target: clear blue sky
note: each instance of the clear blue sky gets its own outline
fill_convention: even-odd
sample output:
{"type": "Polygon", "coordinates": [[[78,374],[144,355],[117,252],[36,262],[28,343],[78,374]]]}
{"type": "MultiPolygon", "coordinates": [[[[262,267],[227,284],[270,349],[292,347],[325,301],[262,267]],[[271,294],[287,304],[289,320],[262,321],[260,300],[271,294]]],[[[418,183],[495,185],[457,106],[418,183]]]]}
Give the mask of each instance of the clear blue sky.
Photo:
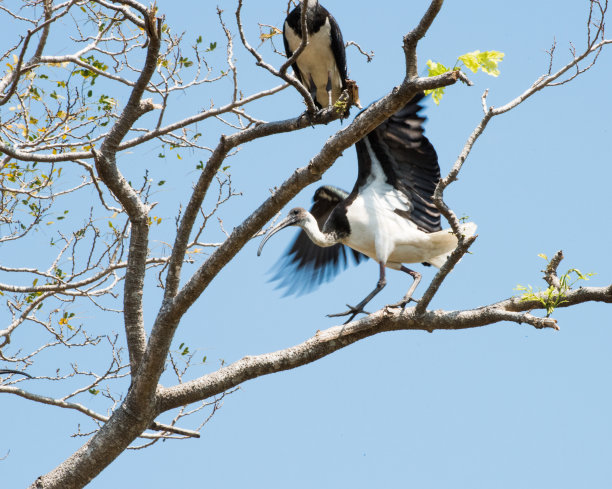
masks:
{"type": "MultiPolygon", "coordinates": [[[[539,331],[527,326],[502,324],[461,332],[397,332],[369,338],[306,367],[248,382],[231,395],[196,440],[160,443],[150,449],[126,452],[89,486],[97,489],[130,486],[157,489],[172,487],[341,488],[567,489],[612,487],[612,395],[608,384],[612,373],[612,307],[589,304],[554,312],[562,331],[539,331]]],[[[508,114],[494,120],[475,147],[458,182],[447,192],[447,201],[459,215],[467,215],[479,225],[479,239],[441,289],[431,307],[447,309],[470,308],[508,298],[517,284],[545,287],[540,271],[545,263],[536,255],[563,250],[566,258],[559,267],[597,273],[589,285],[611,284],[612,122],[612,47],[591,71],[564,87],[547,89],[508,114]]],[[[437,149],[443,174],[448,171],[481,116],[480,96],[489,87],[489,104],[502,105],[523,91],[549,67],[546,51],[557,40],[557,67],[569,60],[569,41],[579,49],[584,45],[589,1],[553,1],[448,1],[418,49],[421,74],[429,58],[451,66],[458,55],[478,49],[504,51],[500,78],[472,75],[475,86],[449,87],[441,105],[426,103],[426,133],[437,149]]],[[[210,371],[220,363],[289,347],[336,323],[325,316],[361,299],[376,283],[379,268],[371,260],[348,271],[309,295],[286,298],[268,282],[268,273],[295,234],[285,230],[268,243],[261,258],[255,257],[259,239],[248,245],[187,314],[175,338],[208,357],[206,365],[194,369],[193,376],[210,371]]],[[[346,41],[353,40],[377,55],[369,65],[353,47],[347,50],[350,76],[358,82],[364,106],[403,80],[402,36],[417,23],[429,2],[423,0],[379,2],[328,0],[324,4],[338,20],[346,41]]],[[[85,418],[78,414],[3,396],[0,455],[10,449],[10,456],[0,463],[1,487],[21,488],[69,456],[83,441],[68,437],[85,418]]],[[[279,184],[310,159],[340,123],[249,144],[230,162],[234,185],[244,195],[232,201],[223,217],[227,230],[238,223],[279,184]]],[[[146,167],[169,183],[154,197],[161,202],[156,211],[169,222],[197,174],[193,168],[204,155],[192,154],[180,161],[157,160],[155,149],[132,158],[123,170],[141,175],[146,167]]],[[[222,43],[212,2],[157,0],[173,31],[222,43]]],[[[252,45],[257,45],[257,23],[282,25],[285,2],[247,0],[243,15],[252,45]]],[[[293,117],[304,109],[297,93],[286,89],[276,101],[254,106],[256,116],[268,120],[293,117]]],[[[239,47],[235,48],[245,94],[278,84],[271,76],[255,76],[252,57],[239,47]]],[[[356,156],[349,148],[321,182],[351,189],[356,173],[356,156]]],[[[387,287],[371,307],[376,309],[401,298],[411,282],[404,274],[389,271],[387,287]]],[[[168,121],[186,116],[209,103],[209,87],[181,99],[168,121]]],[[[157,312],[159,292],[151,287],[146,303],[149,319],[157,312]]],[[[29,384],[34,393],[56,395],[57,387],[38,382],[29,384]]],[[[219,2],[233,33],[234,0],[219,2]]],[[[317,183],[296,197],[295,204],[308,207],[317,183]]],[[[417,266],[425,278],[416,295],[423,292],[434,271],[417,266]]],[[[229,98],[227,91],[213,94],[218,105],[229,98]]],[[[207,145],[214,145],[219,133],[205,134],[207,145]]],[[[265,49],[266,58],[278,66],[281,60],[265,49]]]]}

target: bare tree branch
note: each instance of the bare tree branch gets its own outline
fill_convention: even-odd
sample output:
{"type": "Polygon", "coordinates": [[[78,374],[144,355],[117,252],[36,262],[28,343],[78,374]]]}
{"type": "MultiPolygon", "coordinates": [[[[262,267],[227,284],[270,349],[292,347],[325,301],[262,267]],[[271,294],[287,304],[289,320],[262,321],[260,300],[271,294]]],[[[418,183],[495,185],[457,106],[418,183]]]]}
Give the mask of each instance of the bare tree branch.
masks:
{"type": "MultiPolygon", "coordinates": [[[[88,416],[93,419],[103,422],[107,422],[110,417],[99,414],[80,404],[67,402],[63,400],[37,395],[14,387],[6,386],[0,386],[0,392],[13,394],[26,399],[40,403],[77,411],[88,416]]],[[[181,435],[189,437],[200,438],[199,432],[154,422],[148,428],[155,431],[162,431],[181,435]]],[[[141,438],[151,438],[153,435],[141,434],[141,438]]]]}

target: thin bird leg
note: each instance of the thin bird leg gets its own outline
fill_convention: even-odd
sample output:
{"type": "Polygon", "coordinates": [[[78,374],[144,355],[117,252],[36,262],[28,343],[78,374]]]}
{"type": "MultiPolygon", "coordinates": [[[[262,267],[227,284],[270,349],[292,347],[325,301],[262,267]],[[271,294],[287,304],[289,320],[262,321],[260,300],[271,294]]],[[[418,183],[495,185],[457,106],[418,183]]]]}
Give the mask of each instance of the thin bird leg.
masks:
{"type": "Polygon", "coordinates": [[[312,77],[312,74],[309,74],[309,86],[310,94],[313,99],[313,101],[317,102],[317,88],[315,83],[312,77]]]}
{"type": "Polygon", "coordinates": [[[412,300],[416,302],[416,300],[412,299],[412,295],[420,282],[421,278],[421,274],[402,265],[400,270],[407,273],[413,277],[413,283],[408,291],[404,297],[400,302],[387,306],[390,307],[399,307],[404,308],[412,300]]]}
{"type": "Polygon", "coordinates": [[[332,107],[332,82],[331,78],[332,76],[330,71],[328,71],[328,78],[327,82],[326,89],[328,96],[328,107],[332,107]]]}
{"type": "Polygon", "coordinates": [[[370,294],[357,305],[354,307],[348,304],[349,310],[341,313],[332,314],[328,314],[327,317],[338,317],[350,315],[350,318],[343,324],[346,324],[351,321],[358,313],[370,314],[363,309],[368,302],[374,297],[384,288],[386,284],[385,271],[385,266],[381,263],[379,264],[380,270],[380,277],[376,287],[370,294]]]}

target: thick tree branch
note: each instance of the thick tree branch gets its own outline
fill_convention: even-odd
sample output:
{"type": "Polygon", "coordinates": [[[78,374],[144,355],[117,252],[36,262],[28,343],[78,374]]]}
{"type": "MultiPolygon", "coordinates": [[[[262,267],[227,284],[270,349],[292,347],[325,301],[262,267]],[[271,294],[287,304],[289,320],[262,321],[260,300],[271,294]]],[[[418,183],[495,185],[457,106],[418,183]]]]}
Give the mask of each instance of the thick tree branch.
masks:
{"type": "MultiPolygon", "coordinates": [[[[537,328],[547,328],[558,329],[555,320],[548,318],[538,318],[531,315],[530,311],[543,308],[541,303],[534,301],[523,301],[519,298],[511,298],[505,301],[475,309],[460,311],[428,311],[420,316],[413,308],[402,310],[395,308],[386,308],[357,321],[320,331],[305,342],[289,348],[268,354],[246,357],[215,372],[177,386],[161,389],[158,394],[160,412],[217,395],[246,381],[265,375],[306,365],[343,348],[361,339],[386,331],[417,330],[432,332],[438,330],[457,330],[474,328],[506,321],[529,324],[537,328]]],[[[558,307],[568,307],[589,301],[612,303],[612,285],[605,287],[595,287],[583,288],[568,292],[565,298],[566,302],[558,307]]]]}
{"type": "Polygon", "coordinates": [[[124,317],[132,374],[135,374],[146,346],[142,302],[148,247],[148,207],[142,203],[137,193],[120,173],[116,163],[116,154],[118,146],[138,118],[146,112],[154,109],[152,100],[142,100],[142,96],[156,68],[161,42],[161,19],[156,19],[153,8],[145,16],[149,42],[144,66],[139,77],[121,114],[101,146],[99,154],[92,149],[99,176],[114,194],[128,214],[131,225],[130,241],[124,293],[124,317]]]}

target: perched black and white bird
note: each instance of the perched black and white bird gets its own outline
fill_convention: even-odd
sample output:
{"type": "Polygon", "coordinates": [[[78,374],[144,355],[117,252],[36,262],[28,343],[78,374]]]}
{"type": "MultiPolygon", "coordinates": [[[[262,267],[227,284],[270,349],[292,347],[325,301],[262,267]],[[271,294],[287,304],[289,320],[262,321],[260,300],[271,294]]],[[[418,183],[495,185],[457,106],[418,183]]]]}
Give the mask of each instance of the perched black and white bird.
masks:
{"type": "MultiPolygon", "coordinates": [[[[364,309],[365,305],[386,285],[385,267],[406,272],[414,278],[413,283],[404,298],[394,306],[404,306],[408,303],[421,278],[421,274],[404,266],[404,263],[423,263],[441,267],[448,256],[456,247],[457,239],[449,229],[441,230],[439,212],[433,202],[433,194],[440,176],[437,155],[433,146],[423,134],[423,118],[419,116],[421,94],[356,143],[358,163],[358,178],[350,194],[331,186],[320,187],[315,193],[314,204],[309,212],[302,208],[293,208],[282,222],[269,231],[259,247],[258,255],[270,237],[287,226],[300,226],[302,230],[289,250],[280,272],[275,277],[292,292],[303,291],[331,278],[348,264],[346,245],[352,249],[352,255],[357,263],[367,256],[379,262],[380,274],[376,288],[356,306],[350,306],[348,311],[330,316],[350,315],[349,321],[364,309]]],[[[462,225],[462,232],[469,237],[475,233],[476,226],[473,222],[462,225]]]]}
{"type": "Polygon", "coordinates": [[[293,65],[294,72],[300,81],[310,92],[318,108],[328,107],[336,103],[342,92],[346,88],[347,72],[345,47],[341,32],[335,18],[316,0],[300,0],[300,4],[290,12],[284,23],[283,36],[285,49],[288,59],[297,50],[302,41],[301,11],[304,6],[306,7],[308,43],[293,65]]]}

